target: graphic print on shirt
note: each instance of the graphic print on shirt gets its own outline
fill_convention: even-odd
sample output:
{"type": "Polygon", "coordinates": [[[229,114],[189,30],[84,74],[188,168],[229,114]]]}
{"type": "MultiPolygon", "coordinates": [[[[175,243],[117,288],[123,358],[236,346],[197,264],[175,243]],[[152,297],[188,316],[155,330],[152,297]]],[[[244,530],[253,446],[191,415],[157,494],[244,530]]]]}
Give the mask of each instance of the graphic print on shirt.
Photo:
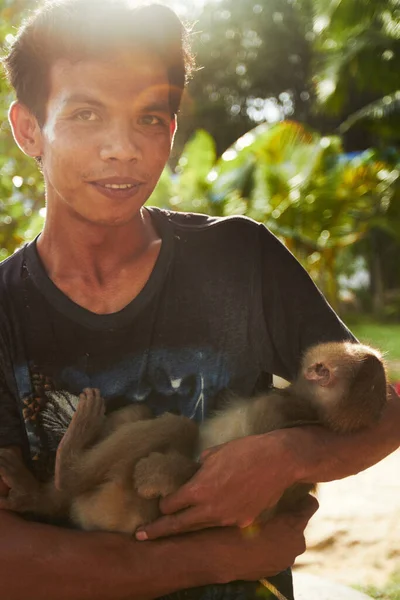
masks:
{"type": "Polygon", "coordinates": [[[170,350],[153,350],[138,356],[128,357],[118,364],[100,372],[83,371],[74,366],[64,366],[55,379],[51,378],[38,367],[30,367],[30,391],[27,391],[27,375],[22,368],[17,371],[18,386],[21,392],[22,404],[22,411],[35,471],[39,477],[45,479],[53,473],[55,453],[76,409],[81,391],[86,387],[99,388],[107,406],[119,407],[135,402],[145,402],[156,416],[168,411],[174,411],[201,422],[214,406],[213,401],[221,391],[229,387],[230,376],[225,361],[208,350],[170,350]]]}

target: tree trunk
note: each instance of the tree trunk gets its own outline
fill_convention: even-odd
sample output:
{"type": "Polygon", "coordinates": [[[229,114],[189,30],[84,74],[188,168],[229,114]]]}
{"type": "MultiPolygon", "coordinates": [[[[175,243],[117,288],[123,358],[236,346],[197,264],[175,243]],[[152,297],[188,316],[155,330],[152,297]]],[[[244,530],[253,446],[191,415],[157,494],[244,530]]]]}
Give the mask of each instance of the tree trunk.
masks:
{"type": "Polygon", "coordinates": [[[374,314],[378,317],[382,316],[384,307],[384,281],[381,260],[379,237],[378,232],[372,230],[371,235],[371,281],[372,305],[374,314]]]}

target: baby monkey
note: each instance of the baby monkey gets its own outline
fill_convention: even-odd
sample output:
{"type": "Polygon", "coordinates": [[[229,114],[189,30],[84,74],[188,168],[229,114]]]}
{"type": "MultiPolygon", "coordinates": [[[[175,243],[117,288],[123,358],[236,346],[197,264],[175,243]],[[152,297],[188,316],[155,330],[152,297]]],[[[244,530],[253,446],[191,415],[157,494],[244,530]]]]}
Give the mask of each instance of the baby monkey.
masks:
{"type": "MultiPolygon", "coordinates": [[[[88,530],[99,529],[133,534],[138,527],[159,517],[158,499],[172,493],[193,476],[199,466],[195,459],[198,453],[208,448],[250,435],[264,434],[277,429],[313,424],[318,424],[339,433],[351,432],[371,426],[378,421],[387,398],[387,383],[385,369],[378,352],[366,346],[348,342],[318,344],[305,353],[298,376],[287,388],[274,390],[249,399],[228,399],[226,406],[199,427],[188,418],[167,413],[153,419],[145,406],[132,405],[105,416],[104,403],[98,391],[89,389],[82,393],[75,413],[57,451],[54,479],[45,484],[40,484],[11,450],[0,450],[0,475],[10,488],[8,496],[0,501],[0,508],[42,515],[68,517],[75,525],[88,530]]],[[[296,484],[287,490],[275,508],[261,516],[268,519],[276,508],[284,509],[292,506],[314,487],[310,484],[296,484]]]]}
{"type": "Polygon", "coordinates": [[[133,534],[140,525],[151,522],[159,515],[158,500],[160,493],[151,493],[151,481],[146,483],[146,491],[142,493],[140,486],[135,479],[135,467],[140,466],[140,459],[149,455],[158,457],[157,484],[164,496],[177,489],[193,475],[199,466],[192,458],[195,454],[198,443],[198,426],[188,418],[167,413],[153,420],[150,409],[141,404],[133,404],[120,409],[106,416],[104,402],[98,390],[86,389],[80,395],[76,410],[57,450],[54,478],[47,483],[40,483],[11,450],[0,450],[0,475],[10,490],[7,498],[0,498],[0,508],[52,518],[68,518],[72,523],[85,530],[104,530],[133,534]]]}

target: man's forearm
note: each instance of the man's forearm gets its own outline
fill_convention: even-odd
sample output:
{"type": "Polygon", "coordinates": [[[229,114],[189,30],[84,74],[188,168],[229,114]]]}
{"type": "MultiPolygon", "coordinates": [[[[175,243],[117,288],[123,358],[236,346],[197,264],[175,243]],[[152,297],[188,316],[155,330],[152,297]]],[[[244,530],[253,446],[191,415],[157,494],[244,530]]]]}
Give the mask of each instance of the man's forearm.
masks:
{"type": "Polygon", "coordinates": [[[25,600],[29,594],[31,600],[128,600],[153,598],[182,589],[215,582],[218,578],[214,573],[212,542],[208,545],[203,535],[200,544],[195,535],[142,544],[127,536],[98,532],[90,533],[60,528],[26,521],[10,512],[0,512],[0,575],[2,594],[8,600],[25,600]]]}
{"type": "Polygon", "coordinates": [[[336,434],[321,427],[302,427],[274,432],[282,437],[282,442],[289,447],[293,459],[294,477],[296,481],[311,482],[325,482],[340,479],[357,473],[375,464],[400,447],[400,400],[393,390],[379,423],[374,427],[350,434],[336,434]]]}

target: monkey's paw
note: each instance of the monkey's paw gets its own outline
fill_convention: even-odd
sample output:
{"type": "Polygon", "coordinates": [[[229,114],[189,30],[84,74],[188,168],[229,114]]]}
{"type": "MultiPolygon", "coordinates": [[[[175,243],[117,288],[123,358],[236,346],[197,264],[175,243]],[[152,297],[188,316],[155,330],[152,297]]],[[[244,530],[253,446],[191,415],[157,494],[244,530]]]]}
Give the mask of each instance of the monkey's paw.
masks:
{"type": "Polygon", "coordinates": [[[101,419],[104,417],[105,409],[104,401],[100,394],[99,390],[95,388],[85,388],[79,396],[79,401],[75,415],[77,417],[86,421],[89,419],[101,419]]]}
{"type": "Polygon", "coordinates": [[[146,499],[153,499],[159,497],[163,497],[175,491],[177,487],[174,480],[169,471],[169,459],[167,456],[157,452],[153,452],[148,457],[140,459],[135,466],[134,475],[134,484],[137,491],[140,496],[146,499]]]}

